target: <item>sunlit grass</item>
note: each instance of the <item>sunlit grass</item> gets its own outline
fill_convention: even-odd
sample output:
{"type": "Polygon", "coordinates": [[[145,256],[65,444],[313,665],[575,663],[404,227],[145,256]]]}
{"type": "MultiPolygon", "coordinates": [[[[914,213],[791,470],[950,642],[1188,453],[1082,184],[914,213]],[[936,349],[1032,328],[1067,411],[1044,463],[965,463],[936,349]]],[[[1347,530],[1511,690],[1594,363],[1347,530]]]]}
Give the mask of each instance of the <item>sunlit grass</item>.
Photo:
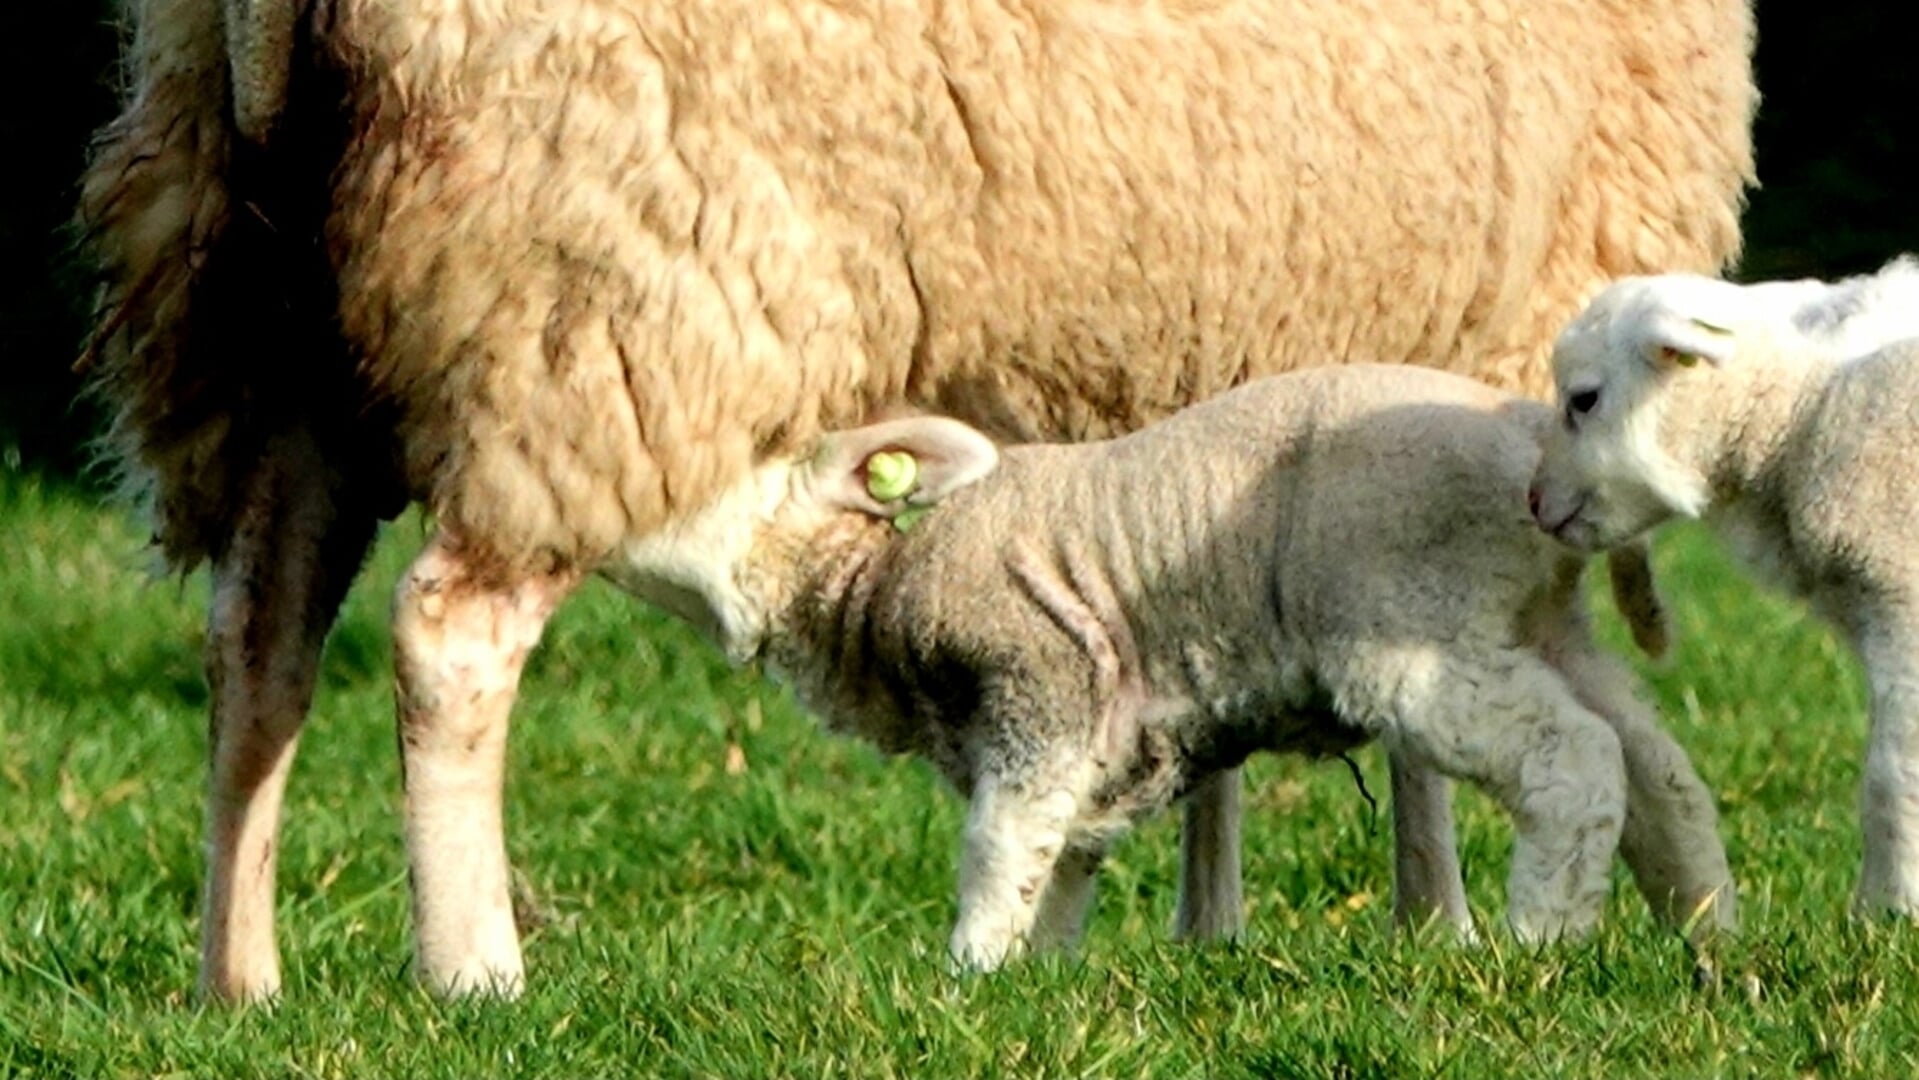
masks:
{"type": "MultiPolygon", "coordinates": [[[[206,696],[199,665],[205,582],[145,579],[139,534],[125,514],[15,474],[0,474],[0,1041],[0,1075],[721,1076],[1911,1076],[1919,1073],[1919,929],[1853,924],[1845,914],[1858,860],[1856,789],[1864,729],[1862,684],[1852,658],[1795,607],[1755,595],[1696,532],[1665,538],[1657,561],[1681,631],[1673,659],[1647,673],[1669,724],[1721,798],[1724,831],[1740,884],[1745,932],[1718,955],[1719,981],[1697,985],[1685,946],[1652,924],[1621,872],[1604,931],[1590,943],[1529,953],[1498,934],[1509,827],[1474,791],[1458,797],[1470,896],[1492,936],[1479,950],[1387,934],[1389,834],[1340,765],[1262,758],[1249,768],[1245,862],[1251,931],[1237,947],[1185,948],[1165,940],[1175,898],[1176,824],[1169,815],[1123,842],[1109,866],[1081,957],[1030,960],[988,979],[956,979],[942,972],[960,804],[925,767],[822,734],[775,689],[725,666],[680,627],[597,585],[568,604],[533,660],[516,717],[509,788],[509,847],[544,923],[527,943],[530,992],[512,1006],[437,1003],[412,983],[384,609],[392,581],[420,536],[411,519],[389,529],[330,646],[319,700],[291,783],[279,877],[286,997],[272,1010],[204,1010],[193,999],[206,696]]],[[[1385,801],[1384,763],[1371,749],[1359,755],[1370,789],[1385,801]]],[[[1608,642],[1627,648],[1609,614],[1608,642]]]]}

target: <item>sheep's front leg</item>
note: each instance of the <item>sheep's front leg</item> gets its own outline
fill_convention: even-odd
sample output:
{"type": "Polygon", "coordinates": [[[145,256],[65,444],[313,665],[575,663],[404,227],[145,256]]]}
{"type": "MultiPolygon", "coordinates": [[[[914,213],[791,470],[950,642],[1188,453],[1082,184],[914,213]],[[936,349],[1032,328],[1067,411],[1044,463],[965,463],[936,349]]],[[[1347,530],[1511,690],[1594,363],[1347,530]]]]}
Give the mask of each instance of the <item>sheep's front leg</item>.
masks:
{"type": "Polygon", "coordinates": [[[374,534],[374,514],[344,496],[343,486],[304,431],[270,440],[254,464],[232,532],[214,555],[205,665],[211,689],[210,768],[206,830],[207,875],[202,908],[200,990],[218,1000],[246,1001],[269,997],[279,990],[281,974],[274,930],[274,896],[278,825],[286,782],[312,698],[324,639],[374,534]]]}
{"type": "Polygon", "coordinates": [[[1040,899],[1065,848],[1078,805],[1077,795],[1065,786],[1035,784],[988,774],[976,783],[965,825],[959,879],[959,915],[948,949],[956,966],[978,970],[993,970],[1027,944],[1035,926],[1040,899]]]}
{"type": "Polygon", "coordinates": [[[1854,905],[1861,914],[1889,913],[1919,919],[1919,634],[1881,628],[1864,642],[1861,652],[1870,683],[1871,721],[1861,792],[1864,859],[1854,905]]]}
{"type": "Polygon", "coordinates": [[[1195,787],[1182,802],[1181,881],[1173,935],[1178,940],[1203,940],[1234,937],[1240,933],[1244,924],[1240,854],[1240,770],[1236,768],[1216,773],[1195,787]]]}
{"type": "Polygon", "coordinates": [[[400,581],[393,606],[398,716],[405,791],[405,830],[411,871],[420,975],[431,987],[451,993],[491,990],[511,996],[522,986],[523,966],[510,894],[501,805],[508,719],[524,663],[553,611],[578,581],[577,573],[558,572],[503,581],[488,575],[443,532],[434,536],[400,581]]]}
{"type": "Polygon", "coordinates": [[[1450,782],[1426,761],[1402,749],[1388,754],[1394,825],[1395,876],[1394,881],[1394,920],[1400,926],[1419,926],[1438,920],[1467,942],[1477,937],[1466,899],[1456,848],[1450,782]]]}

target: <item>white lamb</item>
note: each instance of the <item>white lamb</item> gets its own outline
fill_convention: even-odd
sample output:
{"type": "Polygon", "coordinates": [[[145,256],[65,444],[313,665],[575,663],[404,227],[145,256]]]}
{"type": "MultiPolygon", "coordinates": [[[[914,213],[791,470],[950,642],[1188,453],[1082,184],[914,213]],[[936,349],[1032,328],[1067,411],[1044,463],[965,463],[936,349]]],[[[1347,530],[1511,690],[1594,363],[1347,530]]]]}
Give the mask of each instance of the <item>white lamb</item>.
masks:
{"type": "MultiPolygon", "coordinates": [[[[1477,781],[1513,814],[1517,835],[1508,885],[1509,923],[1524,941],[1584,933],[1599,915],[1618,848],[1659,916],[1708,928],[1733,923],[1734,902],[1712,801],[1683,754],[1635,698],[1627,672],[1591,643],[1577,586],[1584,561],[1533,528],[1523,498],[1551,411],[1463,377],[1412,367],[1365,365],[1307,370],[1252,383],[1129,436],[1098,443],[1003,448],[950,418],[901,419],[827,436],[811,455],[764,465],[742,495],[630,545],[614,578],[630,590],[675,608],[703,627],[736,663],[762,659],[833,727],[930,760],[970,799],[951,952],[960,964],[989,969],[1026,943],[1070,942],[1078,932],[1104,850],[1118,831],[1259,749],[1332,752],[1379,737],[1425,798],[1424,769],[1477,781]],[[939,506],[903,533],[888,518],[932,502],[939,506]],[[917,485],[895,485],[885,466],[917,462],[917,485]]],[[[1400,817],[1402,849],[1449,826],[1443,803],[1408,834],[1400,817]]]]}
{"type": "Polygon", "coordinates": [[[1565,426],[1549,440],[1530,497],[1539,526],[1576,548],[1593,551],[1632,540],[1669,518],[1703,518],[1767,580],[1809,601],[1857,650],[1871,685],[1871,731],[1862,788],[1864,863],[1855,908],[1919,916],[1919,549],[1910,530],[1919,497],[1919,263],[1905,256],[1872,273],[1829,284],[1812,280],[1742,285],[1685,274],[1624,278],[1597,296],[1558,338],[1553,361],[1565,426]]]}

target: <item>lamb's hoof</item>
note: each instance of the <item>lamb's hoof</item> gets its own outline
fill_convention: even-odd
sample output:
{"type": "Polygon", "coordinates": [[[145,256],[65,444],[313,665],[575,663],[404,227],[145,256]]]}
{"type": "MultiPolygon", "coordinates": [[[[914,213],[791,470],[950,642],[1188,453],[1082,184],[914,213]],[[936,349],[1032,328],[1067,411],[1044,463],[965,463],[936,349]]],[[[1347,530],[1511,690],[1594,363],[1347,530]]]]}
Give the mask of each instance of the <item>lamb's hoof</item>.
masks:
{"type": "Polygon", "coordinates": [[[1695,991],[1715,993],[1719,990],[1721,981],[1717,962],[1710,953],[1698,952],[1693,955],[1692,966],[1692,983],[1695,991]]]}
{"type": "Polygon", "coordinates": [[[1919,922],[1919,895],[1913,895],[1915,890],[1869,889],[1862,888],[1855,893],[1850,910],[1854,918],[1872,921],[1903,922],[1919,922]]]}
{"type": "Polygon", "coordinates": [[[523,971],[517,968],[508,970],[481,965],[470,969],[462,969],[436,976],[426,976],[423,981],[430,991],[440,998],[448,1000],[486,1000],[509,1001],[518,999],[525,990],[525,979],[523,971]]]}
{"type": "Polygon", "coordinates": [[[1535,948],[1560,943],[1576,943],[1589,937],[1597,921],[1596,917],[1562,913],[1537,913],[1512,919],[1511,928],[1516,939],[1523,945],[1535,948]]]}
{"type": "Polygon", "coordinates": [[[956,975],[991,973],[999,969],[1010,959],[1024,951],[1024,942],[1017,940],[1007,941],[964,939],[956,936],[950,944],[948,952],[948,971],[956,975]]]}

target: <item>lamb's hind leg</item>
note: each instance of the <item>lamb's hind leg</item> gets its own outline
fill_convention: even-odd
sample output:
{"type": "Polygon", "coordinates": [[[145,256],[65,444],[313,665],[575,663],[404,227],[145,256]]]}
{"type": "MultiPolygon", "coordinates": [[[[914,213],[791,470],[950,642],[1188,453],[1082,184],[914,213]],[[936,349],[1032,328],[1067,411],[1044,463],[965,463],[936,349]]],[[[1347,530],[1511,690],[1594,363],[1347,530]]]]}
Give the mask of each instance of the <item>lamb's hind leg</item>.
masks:
{"type": "Polygon", "coordinates": [[[1449,780],[1419,756],[1403,749],[1388,753],[1394,824],[1394,921],[1401,926],[1419,926],[1435,920],[1452,929],[1464,941],[1477,939],[1466,898],[1457,855],[1449,780]]]}
{"type": "Polygon", "coordinates": [[[207,874],[202,909],[200,989],[211,998],[234,1001],[256,1000],[277,993],[281,978],[274,926],[274,890],[278,825],[287,777],[311,703],[324,639],[374,534],[375,516],[350,497],[305,430],[270,439],[251,467],[232,532],[214,555],[206,659],[211,694],[209,787],[206,829],[207,874]]]}
{"type": "MultiPolygon", "coordinates": [[[[1394,919],[1401,925],[1420,925],[1437,919],[1469,942],[1476,938],[1457,858],[1449,782],[1443,775],[1405,753],[1390,754],[1395,854],[1394,919]]],[[[1245,925],[1241,890],[1239,769],[1219,773],[1197,786],[1184,801],[1181,840],[1181,885],[1174,932],[1176,939],[1199,940],[1237,936],[1245,925]]]]}
{"type": "Polygon", "coordinates": [[[1617,848],[1625,810],[1625,781],[1619,741],[1605,722],[1577,702],[1558,672],[1530,653],[1502,648],[1476,654],[1407,647],[1361,647],[1350,650],[1333,692],[1353,714],[1349,720],[1380,733],[1390,751],[1409,749],[1445,773],[1480,783],[1512,813],[1516,834],[1508,885],[1509,922],[1518,938],[1531,942],[1585,934],[1597,921],[1609,889],[1611,859],[1617,848]]]}
{"type": "Polygon", "coordinates": [[[1183,941],[1233,937],[1241,932],[1244,923],[1240,853],[1240,769],[1220,771],[1195,787],[1182,802],[1180,889],[1173,936],[1183,941]]]}
{"type": "Polygon", "coordinates": [[[1865,856],[1853,907],[1862,914],[1889,913],[1919,919],[1919,631],[1884,625],[1873,628],[1861,643],[1860,653],[1867,673],[1871,697],[1871,723],[1861,789],[1861,815],[1865,856]]]}
{"type": "Polygon", "coordinates": [[[523,965],[511,901],[501,808],[508,719],[524,664],[553,611],[580,579],[572,570],[501,578],[442,531],[431,539],[398,584],[393,611],[398,715],[405,791],[405,830],[411,870],[419,975],[440,991],[517,993],[523,982],[523,965]]]}
{"type": "Polygon", "coordinates": [[[1668,925],[1688,928],[1695,937],[1736,927],[1736,898],[1712,795],[1695,771],[1686,753],[1659,725],[1653,713],[1635,694],[1633,677],[1622,662],[1597,650],[1583,635],[1550,659],[1565,675],[1576,697],[1610,724],[1621,742],[1627,783],[1627,809],[1621,840],[1621,853],[1656,918],[1668,925]]]}

